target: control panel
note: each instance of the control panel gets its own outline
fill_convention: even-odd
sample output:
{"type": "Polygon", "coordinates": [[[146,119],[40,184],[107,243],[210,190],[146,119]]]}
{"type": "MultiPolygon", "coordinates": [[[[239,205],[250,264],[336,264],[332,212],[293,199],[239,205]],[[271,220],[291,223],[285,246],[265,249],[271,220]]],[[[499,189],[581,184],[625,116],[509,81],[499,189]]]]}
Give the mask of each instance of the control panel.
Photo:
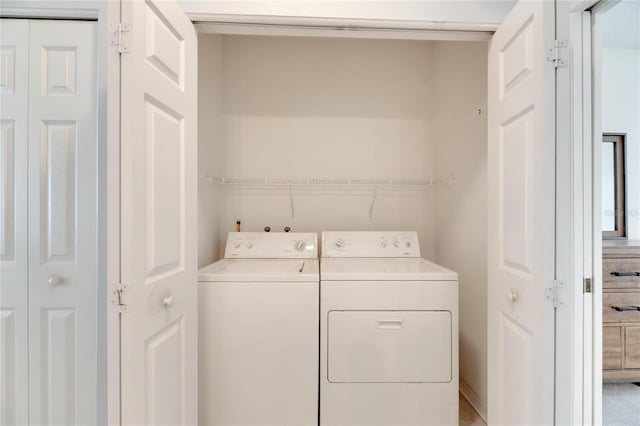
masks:
{"type": "Polygon", "coordinates": [[[323,232],[322,237],[322,257],[374,258],[378,257],[385,258],[420,257],[420,250],[417,232],[413,231],[366,231],[344,232],[334,231],[336,232],[323,232]]]}
{"type": "Polygon", "coordinates": [[[255,232],[230,232],[227,239],[227,243],[225,251],[225,258],[267,259],[290,258],[317,258],[317,236],[315,233],[255,232]]]}

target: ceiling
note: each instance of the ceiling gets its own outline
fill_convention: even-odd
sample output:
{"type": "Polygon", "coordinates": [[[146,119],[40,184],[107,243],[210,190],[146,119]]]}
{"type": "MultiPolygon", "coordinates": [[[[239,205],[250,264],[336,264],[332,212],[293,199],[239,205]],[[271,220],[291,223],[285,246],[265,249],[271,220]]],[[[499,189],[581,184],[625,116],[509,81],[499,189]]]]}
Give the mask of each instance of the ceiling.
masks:
{"type": "Polygon", "coordinates": [[[602,13],[602,21],[603,47],[610,48],[640,49],[640,0],[624,0],[602,13]]]}

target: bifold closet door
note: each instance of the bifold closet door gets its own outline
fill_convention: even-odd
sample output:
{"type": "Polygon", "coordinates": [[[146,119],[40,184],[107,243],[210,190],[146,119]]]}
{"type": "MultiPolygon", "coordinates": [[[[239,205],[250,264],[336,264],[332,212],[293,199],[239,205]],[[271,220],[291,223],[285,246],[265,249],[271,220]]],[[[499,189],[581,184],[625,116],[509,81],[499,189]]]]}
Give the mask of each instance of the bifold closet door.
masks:
{"type": "Polygon", "coordinates": [[[97,358],[96,347],[96,214],[97,208],[96,173],[96,79],[95,22],[81,22],[36,20],[29,23],[29,211],[29,423],[41,425],[60,424],[95,424],[97,358]]]}
{"type": "Polygon", "coordinates": [[[96,22],[33,20],[29,24],[29,82],[28,189],[29,253],[28,264],[29,318],[29,423],[36,425],[83,425],[96,424],[97,339],[96,290],[97,175],[96,156],[96,22]]]}
{"type": "Polygon", "coordinates": [[[15,20],[1,19],[0,56],[0,425],[20,425],[28,423],[28,316],[27,259],[27,143],[28,121],[28,62],[29,22],[25,20],[15,20]]]}

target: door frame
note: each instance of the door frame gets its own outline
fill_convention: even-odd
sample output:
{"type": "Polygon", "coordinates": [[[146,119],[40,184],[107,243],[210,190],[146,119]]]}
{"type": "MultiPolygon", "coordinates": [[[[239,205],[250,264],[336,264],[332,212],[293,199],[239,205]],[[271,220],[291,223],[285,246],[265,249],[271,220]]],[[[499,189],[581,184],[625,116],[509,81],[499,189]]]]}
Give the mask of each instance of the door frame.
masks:
{"type": "Polygon", "coordinates": [[[119,279],[119,265],[115,264],[119,257],[119,158],[119,56],[110,49],[109,30],[119,19],[119,4],[96,0],[85,1],[82,8],[78,7],[77,1],[69,0],[54,2],[44,0],[36,1],[4,0],[0,12],[1,18],[73,20],[97,21],[96,63],[97,67],[97,184],[98,191],[97,198],[97,301],[96,299],[98,368],[97,375],[97,399],[96,404],[98,425],[112,424],[119,416],[119,391],[118,361],[119,323],[109,307],[109,289],[113,283],[119,279]]]}
{"type": "Polygon", "coordinates": [[[593,49],[593,39],[598,36],[598,28],[592,24],[595,14],[613,6],[621,0],[574,0],[572,7],[572,36],[575,43],[572,54],[573,70],[572,86],[573,96],[572,114],[573,150],[572,164],[574,224],[575,233],[573,239],[575,273],[591,279],[592,293],[581,290],[576,280],[575,302],[575,341],[582,354],[575,358],[575,381],[582,389],[582,424],[602,424],[602,240],[600,202],[601,196],[600,171],[601,135],[601,122],[598,118],[601,114],[601,106],[594,101],[600,98],[600,75],[593,72],[593,68],[601,63],[601,57],[593,49]]]}

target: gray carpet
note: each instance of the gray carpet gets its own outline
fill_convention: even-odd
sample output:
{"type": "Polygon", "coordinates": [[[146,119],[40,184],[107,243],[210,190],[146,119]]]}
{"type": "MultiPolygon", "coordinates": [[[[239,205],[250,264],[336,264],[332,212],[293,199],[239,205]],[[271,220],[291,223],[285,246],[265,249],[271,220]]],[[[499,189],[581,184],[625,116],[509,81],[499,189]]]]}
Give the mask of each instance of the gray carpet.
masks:
{"type": "Polygon", "coordinates": [[[607,383],[603,385],[603,399],[602,403],[603,419],[603,425],[610,426],[640,426],[640,387],[630,383],[607,383]]]}

